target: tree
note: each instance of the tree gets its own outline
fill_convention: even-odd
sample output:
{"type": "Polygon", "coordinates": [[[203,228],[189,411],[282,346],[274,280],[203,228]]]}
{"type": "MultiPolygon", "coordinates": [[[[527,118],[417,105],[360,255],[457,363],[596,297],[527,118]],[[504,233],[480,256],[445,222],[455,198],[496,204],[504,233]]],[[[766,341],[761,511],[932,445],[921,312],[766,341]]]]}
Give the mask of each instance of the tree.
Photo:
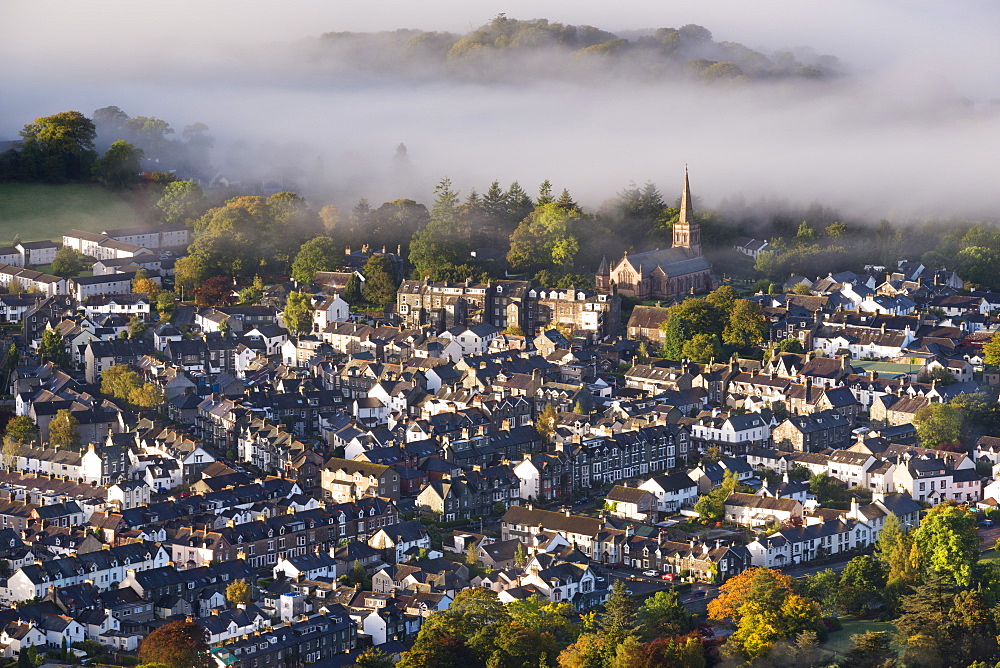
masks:
{"type": "Polygon", "coordinates": [[[307,333],[312,330],[313,320],[313,310],[310,296],[304,293],[296,292],[291,292],[288,296],[284,310],[283,317],[286,327],[290,330],[297,333],[307,333]]]}
{"type": "Polygon", "coordinates": [[[1000,369],[1000,336],[994,334],[990,339],[990,341],[983,346],[983,360],[985,365],[994,370],[1000,369]]]}
{"type": "Polygon", "coordinates": [[[124,140],[118,140],[113,143],[104,155],[97,159],[94,165],[94,175],[98,181],[110,188],[125,189],[134,186],[139,180],[143,150],[136,147],[124,140]]]}
{"type": "Polygon", "coordinates": [[[101,393],[122,401],[128,401],[133,392],[139,389],[143,385],[140,376],[128,364],[118,364],[110,367],[101,373],[101,393]]]}
{"type": "Polygon", "coordinates": [[[759,303],[741,299],[735,301],[729,313],[729,318],[722,335],[722,339],[725,344],[733,346],[739,350],[744,351],[762,344],[768,336],[768,324],[761,307],[759,303]]]}
{"type": "Polygon", "coordinates": [[[918,376],[917,381],[921,383],[931,383],[935,381],[940,385],[945,386],[958,382],[958,380],[946,367],[938,366],[926,371],[921,372],[918,376]]]}
{"type": "Polygon", "coordinates": [[[250,285],[243,288],[239,291],[239,304],[256,304],[261,300],[265,285],[259,275],[254,277],[253,281],[250,285]]]}
{"type": "Polygon", "coordinates": [[[128,402],[138,408],[149,410],[158,409],[162,407],[165,403],[165,394],[159,387],[151,383],[144,383],[141,387],[137,388],[131,392],[128,398],[128,402]]]}
{"type": "Polygon", "coordinates": [[[157,294],[155,300],[155,309],[159,312],[161,319],[168,320],[176,310],[177,306],[177,298],[174,292],[165,291],[157,294]]]}
{"type": "Polygon", "coordinates": [[[237,579],[227,585],[226,590],[226,598],[231,606],[241,605],[246,605],[250,603],[251,595],[251,590],[250,586],[245,579],[237,579]]]}
{"type": "Polygon", "coordinates": [[[211,668],[214,664],[209,651],[207,629],[191,621],[175,621],[155,629],[146,636],[140,646],[138,654],[140,661],[146,664],[161,664],[169,668],[211,668]]]}
{"type": "Polygon", "coordinates": [[[377,254],[368,259],[362,273],[366,279],[363,285],[362,294],[364,300],[370,303],[382,306],[395,302],[397,287],[392,268],[387,256],[383,254],[377,254]]]}
{"type": "Polygon", "coordinates": [[[681,356],[694,362],[701,363],[707,363],[712,359],[721,355],[721,348],[716,335],[704,333],[696,334],[689,340],[684,342],[681,349],[681,356]]]}
{"type": "Polygon", "coordinates": [[[353,271],[345,287],[342,297],[349,304],[360,304],[363,298],[362,285],[360,278],[356,272],[353,271]]]}
{"type": "Polygon", "coordinates": [[[15,439],[6,436],[3,441],[2,452],[2,466],[6,468],[15,468],[22,449],[22,443],[15,439]]]}
{"type": "Polygon", "coordinates": [[[232,302],[233,296],[233,280],[225,276],[214,276],[201,282],[198,288],[194,290],[196,305],[203,307],[228,305],[232,302]]]}
{"type": "Polygon", "coordinates": [[[514,555],[515,564],[522,569],[527,562],[528,557],[525,549],[523,543],[519,543],[515,548],[514,555]]]}
{"type": "Polygon", "coordinates": [[[785,339],[777,343],[774,349],[777,352],[798,353],[800,354],[804,351],[801,343],[798,339],[788,338],[790,339],[785,339]]]}
{"type": "Polygon", "coordinates": [[[51,116],[36,118],[32,123],[25,125],[20,134],[24,141],[20,154],[21,160],[30,164],[28,168],[32,177],[52,182],[56,182],[87,177],[94,161],[94,142],[96,131],[93,122],[78,111],[66,111],[51,116]]]}
{"type": "Polygon", "coordinates": [[[176,181],[166,185],[160,198],[155,205],[159,211],[162,222],[169,225],[185,223],[199,217],[205,212],[206,200],[202,190],[198,184],[188,181],[176,181]]]}
{"type": "Polygon", "coordinates": [[[79,447],[81,440],[78,428],[79,424],[78,420],[74,417],[69,409],[60,409],[49,424],[49,441],[52,446],[71,449],[75,449],[79,447]]]}
{"type": "Polygon", "coordinates": [[[392,657],[378,649],[374,648],[370,648],[358,656],[354,664],[355,668],[394,668],[394,664],[392,657]]]}
{"type": "Polygon", "coordinates": [[[580,243],[576,231],[584,219],[579,210],[566,208],[556,203],[548,203],[537,208],[519,224],[510,238],[510,249],[506,258],[513,268],[521,270],[531,269],[543,266],[554,265],[565,271],[569,271],[580,248],[580,243]]]}
{"type": "Polygon", "coordinates": [[[466,565],[473,567],[478,565],[479,559],[478,553],[474,542],[471,542],[466,550],[465,561],[466,565]]]}
{"type": "Polygon", "coordinates": [[[839,239],[847,235],[849,228],[845,223],[839,222],[834,222],[827,226],[825,229],[827,236],[833,239],[839,239]]]}
{"type": "Polygon", "coordinates": [[[925,569],[941,572],[949,576],[952,582],[961,587],[967,586],[971,583],[973,566],[979,559],[979,542],[976,519],[967,507],[944,503],[931,508],[926,514],[919,525],[913,532],[913,541],[919,552],[921,566],[925,569]]]}
{"type": "Polygon", "coordinates": [[[153,280],[145,270],[139,270],[136,274],[132,282],[132,293],[147,294],[149,299],[155,299],[160,290],[160,286],[153,280]]]}
{"type": "Polygon", "coordinates": [[[675,589],[671,588],[659,592],[648,598],[638,610],[638,618],[644,637],[651,640],[660,637],[682,635],[690,631],[694,626],[694,616],[681,604],[675,589]]]}
{"type": "Polygon", "coordinates": [[[692,298],[670,308],[667,319],[659,326],[664,333],[663,354],[669,359],[682,359],[684,344],[690,341],[699,333],[721,338],[727,319],[727,314],[706,298],[692,298]]]}
{"type": "Polygon", "coordinates": [[[18,443],[29,443],[34,441],[37,436],[37,428],[29,416],[14,416],[8,421],[4,435],[6,440],[11,440],[18,443]]]}
{"type": "Polygon", "coordinates": [[[718,597],[708,604],[708,618],[719,621],[730,619],[737,629],[725,646],[749,661],[767,654],[776,642],[795,637],[803,631],[819,631],[819,605],[796,593],[792,579],[781,572],[766,568],[754,568],[731,578],[720,588],[718,597]]]}
{"type": "Polygon", "coordinates": [[[724,517],[724,503],[727,497],[736,490],[738,483],[736,475],[731,471],[726,470],[721,486],[712,490],[708,494],[700,496],[694,508],[699,514],[700,519],[707,524],[718,522],[724,517]]]}
{"type": "Polygon", "coordinates": [[[605,641],[604,648],[604,654],[607,660],[614,656],[619,645],[628,637],[634,634],[637,629],[637,605],[631,594],[627,590],[622,580],[616,578],[612,585],[610,594],[605,606],[605,613],[600,622],[600,629],[605,641]]]}
{"type": "Polygon", "coordinates": [[[344,261],[344,253],[343,248],[339,246],[329,236],[318,236],[303,244],[292,265],[291,275],[294,280],[302,284],[307,284],[313,282],[316,272],[326,272],[337,271],[342,265],[344,261]]]}
{"type": "Polygon", "coordinates": [[[818,238],[818,234],[814,231],[807,221],[802,221],[795,236],[795,241],[798,243],[809,243],[814,241],[818,238]]]}
{"type": "Polygon", "coordinates": [[[546,442],[550,441],[554,433],[558,418],[558,412],[553,404],[547,403],[539,414],[536,420],[535,427],[538,432],[546,442]]]}
{"type": "Polygon", "coordinates": [[[841,608],[851,613],[863,613],[878,605],[882,599],[882,593],[886,587],[888,571],[886,565],[874,557],[867,555],[862,555],[851,559],[846,565],[839,578],[839,588],[836,592],[836,600],[841,608]]]}
{"type": "Polygon", "coordinates": [[[51,264],[51,270],[53,274],[65,278],[71,278],[77,276],[83,268],[83,259],[82,255],[70,246],[62,246],[57,252],[51,264]]]}
{"type": "Polygon", "coordinates": [[[958,441],[961,437],[963,422],[963,416],[960,410],[949,404],[938,402],[934,402],[917,411],[914,417],[914,424],[922,446],[929,448],[935,448],[944,443],[950,443],[958,441]]]}
{"type": "Polygon", "coordinates": [[[128,330],[128,338],[135,340],[144,338],[146,331],[146,324],[137,316],[133,316],[129,319],[128,330]]]}
{"type": "Polygon", "coordinates": [[[936,572],[929,575],[928,579],[902,600],[902,612],[895,622],[897,633],[897,643],[905,648],[904,659],[907,665],[927,665],[965,667],[974,661],[992,657],[997,652],[996,623],[978,591],[957,591],[948,575],[936,572]]]}
{"type": "Polygon", "coordinates": [[[428,223],[414,235],[410,245],[409,259],[418,278],[431,275],[440,267],[459,263],[468,236],[459,223],[457,210],[459,193],[452,190],[450,178],[443,178],[435,188],[435,201],[432,207],[428,223]]]}
{"type": "Polygon", "coordinates": [[[884,632],[869,631],[851,636],[851,646],[846,653],[846,665],[852,668],[889,668],[895,665],[895,661],[898,657],[897,651],[892,648],[890,635],[884,632]]]}
{"type": "Polygon", "coordinates": [[[63,339],[55,329],[47,329],[43,333],[39,349],[39,355],[43,362],[47,360],[52,362],[61,367],[68,367],[71,362],[71,358],[66,349],[63,339]]]}

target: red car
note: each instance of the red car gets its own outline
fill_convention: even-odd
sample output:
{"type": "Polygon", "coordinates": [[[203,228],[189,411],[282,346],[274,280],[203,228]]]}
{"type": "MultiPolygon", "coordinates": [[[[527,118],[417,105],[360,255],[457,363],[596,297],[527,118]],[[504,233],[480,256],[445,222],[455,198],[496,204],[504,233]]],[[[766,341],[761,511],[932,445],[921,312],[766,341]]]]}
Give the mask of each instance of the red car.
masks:
{"type": "Polygon", "coordinates": [[[665,573],[660,577],[664,580],[669,581],[674,581],[676,578],[675,574],[669,573],[665,573]]]}

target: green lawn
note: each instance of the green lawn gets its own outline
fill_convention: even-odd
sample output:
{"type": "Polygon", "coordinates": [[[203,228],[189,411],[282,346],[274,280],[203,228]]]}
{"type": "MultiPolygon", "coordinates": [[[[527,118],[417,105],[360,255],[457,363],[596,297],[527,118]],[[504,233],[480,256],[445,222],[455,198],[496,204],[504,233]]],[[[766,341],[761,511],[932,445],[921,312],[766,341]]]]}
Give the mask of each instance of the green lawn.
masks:
{"type": "Polygon", "coordinates": [[[9,244],[17,234],[24,241],[51,239],[61,241],[63,232],[73,229],[95,232],[103,230],[133,226],[139,224],[130,204],[99,186],[87,185],[0,184],[0,245],[9,244]]]}
{"type": "Polygon", "coordinates": [[[895,629],[892,623],[872,620],[848,618],[841,618],[842,630],[830,633],[826,641],[820,645],[821,649],[833,651],[843,655],[851,646],[851,636],[870,631],[875,631],[895,633],[895,629]]]}

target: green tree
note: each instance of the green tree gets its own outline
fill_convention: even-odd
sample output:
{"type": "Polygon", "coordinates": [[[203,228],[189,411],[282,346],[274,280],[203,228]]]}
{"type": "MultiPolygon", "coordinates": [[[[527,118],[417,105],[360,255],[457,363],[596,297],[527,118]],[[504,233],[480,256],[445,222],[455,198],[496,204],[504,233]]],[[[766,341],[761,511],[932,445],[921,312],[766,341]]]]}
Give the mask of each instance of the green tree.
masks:
{"type": "Polygon", "coordinates": [[[565,208],[556,203],[548,203],[537,208],[519,224],[510,238],[510,249],[506,258],[513,268],[523,270],[549,265],[554,265],[566,271],[570,269],[580,248],[580,244],[576,231],[583,219],[579,210],[565,208]]]}
{"type": "Polygon", "coordinates": [[[707,363],[712,359],[720,356],[722,352],[718,339],[715,335],[707,334],[695,334],[691,339],[683,344],[681,351],[681,356],[694,362],[701,363],[707,363]]]}
{"type": "Polygon", "coordinates": [[[162,222],[169,225],[184,223],[196,219],[205,212],[207,201],[200,186],[194,182],[186,181],[176,181],[166,185],[160,198],[155,205],[158,210],[162,222]]]}
{"type": "Polygon", "coordinates": [[[414,274],[419,278],[432,275],[441,266],[460,264],[468,236],[466,231],[462,229],[458,217],[459,194],[452,189],[450,180],[445,178],[435,187],[435,199],[427,225],[415,234],[410,245],[409,259],[414,268],[414,274]]]}
{"type": "Polygon", "coordinates": [[[313,322],[313,310],[310,296],[304,293],[296,292],[291,292],[288,296],[283,315],[284,323],[289,330],[299,333],[307,333],[312,330],[313,322]]]}
{"type": "Polygon", "coordinates": [[[352,305],[361,303],[363,299],[362,283],[357,273],[352,272],[345,287],[342,297],[347,303],[352,305]]]}
{"type": "Polygon", "coordinates": [[[810,243],[814,241],[818,238],[818,234],[814,231],[807,221],[802,221],[795,236],[795,241],[798,243],[810,243]]]}
{"type": "Polygon", "coordinates": [[[143,155],[143,151],[124,140],[118,140],[111,145],[105,154],[96,160],[94,166],[94,175],[99,182],[111,188],[120,189],[127,189],[138,183],[143,155]]]}
{"type": "Polygon", "coordinates": [[[712,490],[707,494],[701,495],[695,505],[694,510],[698,513],[701,520],[707,524],[721,521],[724,516],[724,502],[737,489],[738,483],[736,475],[731,471],[727,470],[720,486],[712,490]]]}
{"type": "Polygon", "coordinates": [[[670,308],[667,319],[659,326],[664,333],[663,354],[667,359],[682,359],[684,343],[691,341],[696,335],[702,334],[721,338],[727,318],[726,314],[705,298],[692,298],[670,308]]]}
{"type": "Polygon", "coordinates": [[[392,657],[378,649],[374,648],[370,648],[358,656],[354,664],[354,668],[393,668],[395,664],[392,659],[392,657]]]}
{"type": "Polygon", "coordinates": [[[927,581],[917,587],[913,593],[903,598],[902,612],[895,621],[897,632],[897,644],[904,648],[904,662],[909,665],[932,665],[958,668],[968,666],[974,661],[993,657],[997,651],[996,624],[978,591],[957,591],[948,575],[936,572],[929,575],[927,581]]]}
{"type": "Polygon", "coordinates": [[[963,422],[963,415],[959,409],[949,404],[934,402],[919,410],[914,416],[914,424],[922,446],[929,448],[935,448],[944,443],[952,443],[958,441],[961,437],[963,422]]]}
{"type": "Polygon", "coordinates": [[[245,287],[240,290],[240,296],[239,300],[240,304],[257,304],[262,298],[265,286],[263,281],[258,274],[251,284],[245,287]]]}
{"type": "Polygon", "coordinates": [[[967,507],[949,504],[939,504],[928,511],[917,528],[913,532],[913,541],[919,552],[921,566],[925,569],[941,572],[946,575],[958,586],[963,587],[970,585],[974,564],[979,560],[979,542],[976,519],[967,507]]]}
{"type": "Polygon", "coordinates": [[[79,447],[81,440],[78,428],[79,422],[72,414],[70,409],[60,409],[49,424],[49,443],[56,448],[61,447],[69,449],[75,449],[79,447]]]}
{"type": "Polygon", "coordinates": [[[841,608],[851,613],[863,613],[879,605],[882,600],[882,594],[887,584],[888,569],[880,560],[868,555],[863,555],[850,559],[840,576],[839,583],[839,589],[835,591],[837,602],[841,608]]]}
{"type": "Polygon", "coordinates": [[[395,302],[397,286],[388,257],[382,254],[375,254],[366,263],[363,272],[366,279],[363,285],[362,294],[364,300],[370,303],[382,306],[395,302]]]}
{"type": "Polygon", "coordinates": [[[37,428],[29,416],[14,416],[8,421],[4,435],[5,439],[14,441],[18,443],[32,443],[37,437],[37,428]]]}
{"type": "Polygon", "coordinates": [[[785,339],[777,343],[774,349],[777,352],[797,353],[801,354],[804,351],[801,343],[798,339],[790,338],[789,339],[785,339]]]}
{"type": "Polygon", "coordinates": [[[250,603],[251,597],[251,590],[250,586],[245,579],[237,579],[228,584],[226,588],[226,598],[230,605],[234,607],[239,604],[246,605],[250,603]]]}
{"type": "Polygon", "coordinates": [[[175,621],[155,629],[143,639],[138,652],[139,660],[146,664],[161,664],[169,668],[211,668],[214,664],[209,651],[207,629],[191,621],[175,621]]]}
{"type": "Polygon", "coordinates": [[[618,646],[637,631],[637,617],[638,607],[633,597],[627,590],[622,580],[616,579],[612,584],[610,595],[605,605],[605,612],[600,622],[600,630],[604,638],[604,653],[606,660],[610,660],[616,653],[618,646]]]}
{"type": "Polygon", "coordinates": [[[62,246],[57,252],[51,264],[51,270],[54,275],[64,278],[71,278],[77,276],[83,268],[83,258],[81,254],[71,247],[67,246],[62,246]]]}
{"type": "Polygon", "coordinates": [[[21,159],[28,165],[29,176],[52,182],[62,182],[66,180],[88,177],[95,158],[94,143],[96,132],[93,122],[78,111],[66,111],[51,116],[36,118],[32,123],[25,125],[20,134],[24,141],[20,154],[21,159]]]}
{"type": "Polygon", "coordinates": [[[682,635],[693,629],[695,624],[695,618],[681,603],[675,589],[671,588],[661,591],[648,598],[638,610],[638,619],[644,637],[650,640],[660,637],[682,635]]]}
{"type": "Polygon", "coordinates": [[[763,344],[768,335],[768,324],[761,307],[759,303],[745,300],[736,300],[729,313],[729,318],[722,335],[722,339],[725,344],[733,346],[737,349],[743,351],[763,344]]]}
{"type": "Polygon", "coordinates": [[[291,277],[296,281],[303,284],[312,283],[316,272],[330,272],[339,270],[343,264],[344,258],[343,248],[339,246],[329,236],[318,236],[303,244],[292,265],[291,277]]]}
{"type": "Polygon", "coordinates": [[[844,223],[840,222],[833,222],[825,228],[826,235],[832,239],[838,239],[842,238],[848,234],[849,230],[848,226],[844,223]]]}
{"type": "Polygon", "coordinates": [[[61,367],[68,367],[71,363],[71,358],[67,350],[62,338],[56,330],[52,329],[47,329],[43,333],[39,349],[39,355],[43,362],[47,360],[52,362],[61,367]]]}
{"type": "Polygon", "coordinates": [[[921,383],[931,383],[936,381],[938,385],[946,386],[958,382],[958,379],[946,368],[942,366],[938,366],[928,371],[921,372],[918,376],[917,381],[921,383]]]}
{"type": "Polygon", "coordinates": [[[846,665],[852,668],[891,668],[896,665],[898,654],[891,644],[892,640],[890,635],[886,632],[869,631],[851,636],[851,645],[845,654],[846,665]]]}
{"type": "Polygon", "coordinates": [[[523,544],[519,543],[515,548],[514,555],[515,564],[522,569],[527,562],[528,558],[526,551],[523,544]]]}

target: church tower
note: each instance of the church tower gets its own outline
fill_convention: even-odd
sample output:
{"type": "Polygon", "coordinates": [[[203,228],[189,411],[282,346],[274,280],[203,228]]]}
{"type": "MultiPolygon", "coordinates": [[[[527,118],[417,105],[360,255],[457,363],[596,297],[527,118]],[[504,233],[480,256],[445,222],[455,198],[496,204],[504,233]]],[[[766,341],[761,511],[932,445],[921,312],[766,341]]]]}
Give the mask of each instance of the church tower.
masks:
{"type": "Polygon", "coordinates": [[[679,220],[673,227],[673,237],[672,246],[686,249],[689,258],[702,257],[702,252],[700,238],[700,226],[695,219],[693,209],[687,168],[685,168],[684,183],[681,198],[679,220]]]}

